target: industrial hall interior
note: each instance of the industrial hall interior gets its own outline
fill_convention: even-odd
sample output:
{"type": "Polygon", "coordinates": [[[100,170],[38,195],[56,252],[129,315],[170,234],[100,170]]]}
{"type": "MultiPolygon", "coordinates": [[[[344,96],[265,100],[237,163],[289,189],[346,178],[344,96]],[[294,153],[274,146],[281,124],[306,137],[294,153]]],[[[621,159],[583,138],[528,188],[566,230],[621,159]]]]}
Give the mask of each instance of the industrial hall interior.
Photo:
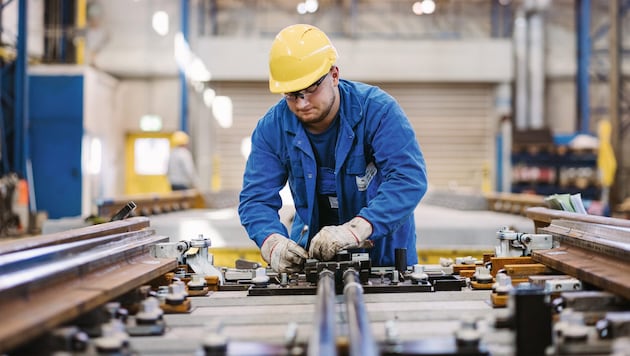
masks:
{"type": "Polygon", "coordinates": [[[630,356],[630,0],[0,0],[0,356],[132,356],[258,356],[422,356],[433,355],[542,356],[599,355],[630,356]]]}

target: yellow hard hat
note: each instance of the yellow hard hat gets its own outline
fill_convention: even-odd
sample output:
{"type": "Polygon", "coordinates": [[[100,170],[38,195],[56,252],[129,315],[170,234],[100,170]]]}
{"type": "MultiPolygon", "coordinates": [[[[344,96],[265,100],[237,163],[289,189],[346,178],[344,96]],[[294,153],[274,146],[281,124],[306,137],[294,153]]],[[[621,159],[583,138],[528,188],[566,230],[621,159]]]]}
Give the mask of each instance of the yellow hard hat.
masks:
{"type": "Polygon", "coordinates": [[[186,133],[182,131],[178,131],[174,132],[171,138],[172,145],[175,146],[187,145],[189,142],[189,135],[186,133]]]}
{"type": "Polygon", "coordinates": [[[278,33],[273,42],[270,53],[269,62],[269,88],[272,93],[285,93],[298,91],[306,88],[315,82],[329,71],[331,66],[335,64],[337,57],[337,52],[325,33],[315,26],[304,24],[297,24],[286,27],[278,33]]]}

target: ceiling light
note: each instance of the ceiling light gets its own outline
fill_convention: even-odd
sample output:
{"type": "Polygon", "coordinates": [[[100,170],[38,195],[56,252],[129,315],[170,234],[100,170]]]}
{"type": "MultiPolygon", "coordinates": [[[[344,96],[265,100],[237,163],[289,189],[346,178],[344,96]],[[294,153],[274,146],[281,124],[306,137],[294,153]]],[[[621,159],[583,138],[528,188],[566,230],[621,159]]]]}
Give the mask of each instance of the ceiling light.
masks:
{"type": "Polygon", "coordinates": [[[214,89],[210,88],[206,88],[203,92],[203,100],[205,105],[209,108],[211,108],[214,100],[216,96],[216,93],[214,89]]]}
{"type": "Polygon", "coordinates": [[[422,7],[422,3],[418,1],[416,1],[412,6],[412,12],[416,15],[422,15],[423,13],[422,7]]]}
{"type": "Polygon", "coordinates": [[[162,36],[167,35],[169,30],[169,17],[167,13],[163,11],[158,11],[153,14],[152,19],[152,26],[155,32],[162,36]]]}
{"type": "Polygon", "coordinates": [[[316,0],[306,0],[305,3],[305,7],[307,12],[312,13],[316,12],[318,9],[318,1],[316,0]]]}
{"type": "Polygon", "coordinates": [[[225,128],[229,128],[232,126],[233,116],[233,106],[231,98],[227,96],[216,96],[212,104],[212,112],[220,127],[225,128]]]}
{"type": "Polygon", "coordinates": [[[434,1],[432,0],[423,0],[421,5],[423,13],[428,14],[430,14],[434,12],[436,7],[436,5],[434,1]]]}

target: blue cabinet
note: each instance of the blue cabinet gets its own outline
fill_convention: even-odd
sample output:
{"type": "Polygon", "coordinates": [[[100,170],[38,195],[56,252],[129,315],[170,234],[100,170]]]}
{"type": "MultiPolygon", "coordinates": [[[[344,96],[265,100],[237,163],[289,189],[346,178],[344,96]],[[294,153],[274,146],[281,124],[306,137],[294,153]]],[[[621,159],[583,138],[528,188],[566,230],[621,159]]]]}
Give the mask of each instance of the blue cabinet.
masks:
{"type": "Polygon", "coordinates": [[[83,97],[84,75],[37,75],[29,75],[29,93],[30,145],[35,199],[38,211],[46,211],[50,219],[82,215],[82,141],[84,133],[83,122],[84,101],[83,97]]]}

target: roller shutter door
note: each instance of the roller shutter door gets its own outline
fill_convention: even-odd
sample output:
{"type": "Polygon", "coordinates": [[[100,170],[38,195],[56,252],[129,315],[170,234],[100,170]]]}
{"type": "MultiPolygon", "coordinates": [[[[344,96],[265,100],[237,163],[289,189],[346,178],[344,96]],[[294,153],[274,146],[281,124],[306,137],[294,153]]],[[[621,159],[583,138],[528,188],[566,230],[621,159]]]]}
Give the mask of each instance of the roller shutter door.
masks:
{"type": "MultiPolygon", "coordinates": [[[[450,186],[480,188],[483,165],[490,165],[490,169],[494,169],[494,139],[496,131],[496,119],[494,115],[492,102],[493,86],[489,84],[413,84],[388,83],[379,85],[397,99],[407,114],[415,130],[426,159],[430,185],[434,188],[442,188],[450,186]]],[[[241,154],[241,142],[250,135],[258,120],[281,96],[268,93],[267,83],[222,82],[214,85],[217,95],[226,95],[231,97],[233,102],[233,126],[228,129],[218,128],[215,136],[217,152],[221,158],[220,173],[222,190],[237,191],[241,188],[245,159],[241,154]]]]}

